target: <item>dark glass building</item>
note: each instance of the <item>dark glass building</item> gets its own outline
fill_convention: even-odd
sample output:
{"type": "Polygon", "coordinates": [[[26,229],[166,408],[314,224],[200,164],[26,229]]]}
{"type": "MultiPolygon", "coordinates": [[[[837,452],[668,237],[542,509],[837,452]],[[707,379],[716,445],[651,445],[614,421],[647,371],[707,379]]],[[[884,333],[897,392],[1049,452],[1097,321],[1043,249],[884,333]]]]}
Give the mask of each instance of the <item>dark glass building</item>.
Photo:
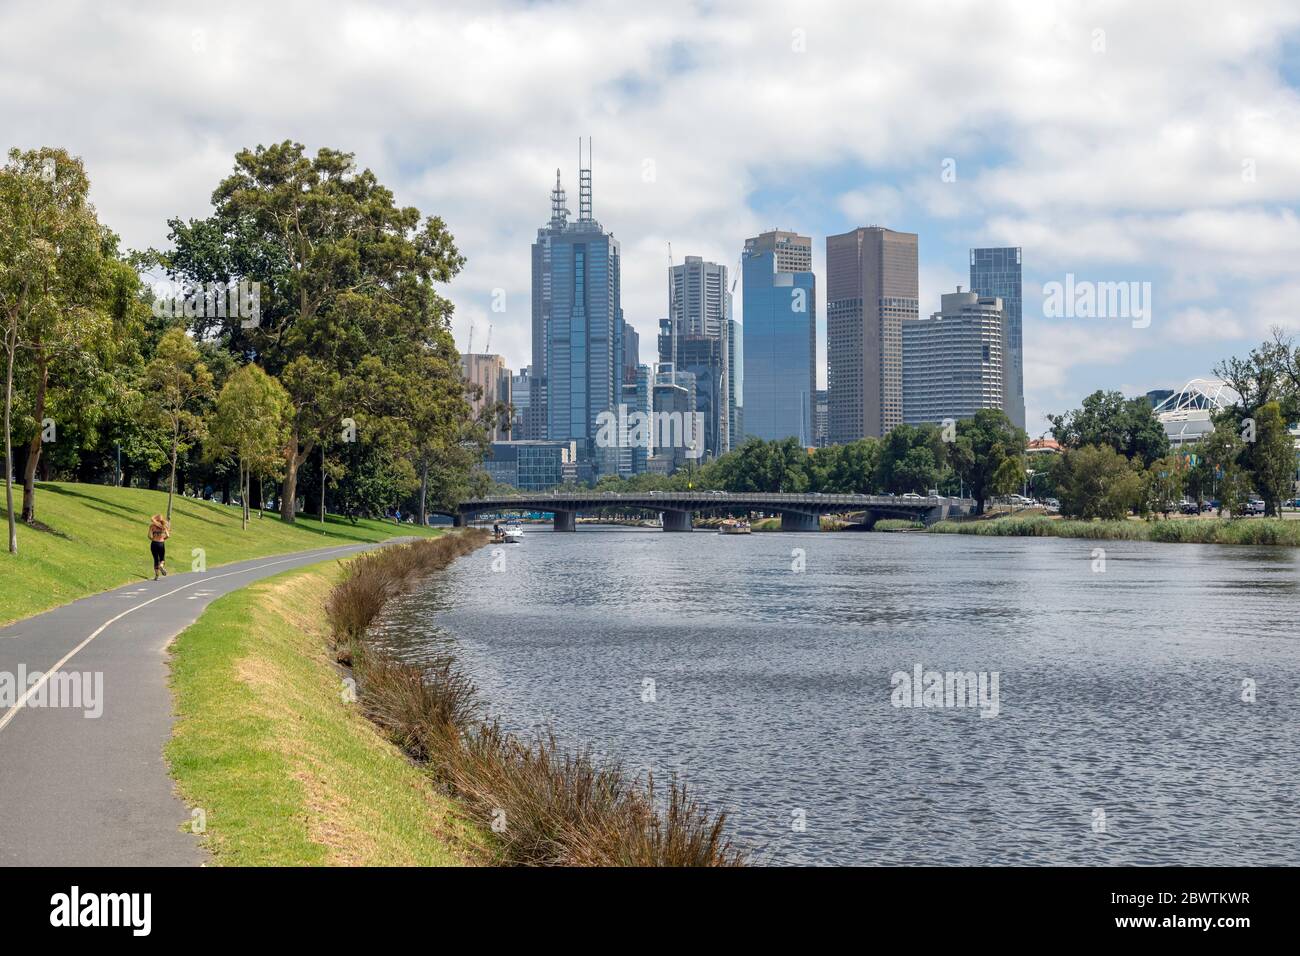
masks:
{"type": "Polygon", "coordinates": [[[618,471],[618,449],[598,447],[595,439],[601,413],[615,413],[620,400],[624,361],[622,347],[625,324],[621,304],[620,248],[618,242],[591,217],[591,170],[580,169],[580,211],[577,221],[570,221],[558,169],[550,222],[540,229],[532,247],[533,373],[529,413],[536,427],[529,432],[538,439],[575,442],[580,480],[592,479],[618,471]]]}
{"type": "Polygon", "coordinates": [[[1003,410],[1014,424],[1023,429],[1025,425],[1025,410],[1023,372],[1022,279],[1021,247],[992,247],[970,249],[970,291],[980,296],[999,297],[1003,305],[1005,337],[1003,347],[1004,364],[1003,375],[1003,410]]]}

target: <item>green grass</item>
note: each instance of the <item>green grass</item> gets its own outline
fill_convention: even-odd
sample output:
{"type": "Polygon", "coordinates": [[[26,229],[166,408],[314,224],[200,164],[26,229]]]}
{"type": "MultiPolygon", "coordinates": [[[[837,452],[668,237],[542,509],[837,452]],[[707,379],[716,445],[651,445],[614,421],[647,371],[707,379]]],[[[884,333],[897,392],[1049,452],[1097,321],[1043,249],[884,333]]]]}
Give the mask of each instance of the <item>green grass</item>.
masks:
{"type": "Polygon", "coordinates": [[[345,702],[341,674],[330,658],[322,608],[340,570],[336,560],[270,578],[219,599],[171,645],[172,685],[178,719],[165,754],[183,800],[206,813],[204,843],[218,865],[355,865],[374,866],[474,864],[486,859],[484,834],[466,822],[457,805],[431,788],[424,774],[381,736],[354,703],[345,702]]]}
{"type": "Polygon", "coordinates": [[[1160,520],[1154,521],[1124,520],[1089,521],[1054,519],[1043,516],[994,518],[989,520],[941,521],[929,528],[930,532],[1000,536],[1042,536],[1113,540],[1139,540],[1169,543],[1201,543],[1300,546],[1300,522],[1273,518],[1160,520]]]}
{"type": "Polygon", "coordinates": [[[925,528],[922,522],[905,519],[879,519],[874,524],[872,530],[880,532],[887,532],[908,531],[925,528]]]}
{"type": "MultiPolygon", "coordinates": [[[[147,536],[148,517],[166,511],[166,492],[96,485],[57,482],[37,484],[36,517],[42,528],[18,524],[19,556],[0,551],[0,625],[132,581],[152,579],[152,565],[147,536]]],[[[315,518],[300,518],[295,525],[284,524],[276,514],[252,515],[247,531],[240,528],[240,508],[177,496],[173,504],[172,536],[167,543],[168,565],[173,571],[189,571],[192,548],[204,548],[207,567],[258,557],[347,543],[379,541],[391,536],[430,533],[416,526],[360,520],[355,526],[345,519],[328,515],[324,528],[315,518]]],[[[15,489],[15,508],[20,507],[22,489],[15,489]]],[[[0,506],[0,523],[7,517],[0,506]]]]}

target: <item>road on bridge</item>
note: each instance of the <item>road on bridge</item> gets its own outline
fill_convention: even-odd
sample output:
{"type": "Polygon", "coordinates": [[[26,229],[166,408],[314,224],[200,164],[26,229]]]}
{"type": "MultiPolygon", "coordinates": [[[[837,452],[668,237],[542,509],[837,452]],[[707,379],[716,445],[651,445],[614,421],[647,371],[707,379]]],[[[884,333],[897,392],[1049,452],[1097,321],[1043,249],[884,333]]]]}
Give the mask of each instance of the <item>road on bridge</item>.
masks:
{"type": "Polygon", "coordinates": [[[0,865],[74,866],[199,865],[206,859],[195,837],[181,830],[191,813],[175,793],[161,752],[174,723],[165,650],[174,637],[195,621],[212,600],[257,580],[288,570],[379,546],[361,543],[227,564],[203,573],[174,574],[157,581],[147,580],[88,597],[0,629],[0,681],[40,671],[44,682],[17,689],[20,700],[0,700],[0,865]],[[56,684],[48,675],[102,675],[102,715],[88,718],[85,698],[81,708],[30,706],[53,694],[56,684]]]}

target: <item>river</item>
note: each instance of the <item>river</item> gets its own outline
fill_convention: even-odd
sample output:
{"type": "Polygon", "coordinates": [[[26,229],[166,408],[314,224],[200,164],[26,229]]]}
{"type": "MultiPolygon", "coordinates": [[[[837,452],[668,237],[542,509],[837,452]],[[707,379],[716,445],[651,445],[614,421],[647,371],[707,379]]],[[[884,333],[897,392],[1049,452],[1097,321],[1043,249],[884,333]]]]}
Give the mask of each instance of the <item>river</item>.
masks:
{"type": "Polygon", "coordinates": [[[1007,864],[1300,864],[1300,712],[1300,551],[1278,548],[890,533],[757,534],[742,536],[583,526],[573,535],[529,525],[523,545],[485,546],[385,612],[380,638],[408,661],[450,646],[479,686],[491,713],[519,732],[548,722],[564,740],[590,742],[636,771],[683,775],[698,798],[729,813],[730,833],[763,864],[1007,864]],[[975,673],[986,694],[926,696],[906,686],[920,667],[924,687],[929,671],[975,673]]]}

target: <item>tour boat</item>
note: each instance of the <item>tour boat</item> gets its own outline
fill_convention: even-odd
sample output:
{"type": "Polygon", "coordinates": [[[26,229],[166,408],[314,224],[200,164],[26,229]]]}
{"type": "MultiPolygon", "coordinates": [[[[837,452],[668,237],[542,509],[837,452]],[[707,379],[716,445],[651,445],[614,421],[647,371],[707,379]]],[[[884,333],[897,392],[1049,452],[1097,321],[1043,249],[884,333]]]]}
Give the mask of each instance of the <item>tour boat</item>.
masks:
{"type": "Polygon", "coordinates": [[[727,520],[722,523],[719,532],[721,534],[751,534],[751,529],[749,523],[743,520],[727,520]]]}

